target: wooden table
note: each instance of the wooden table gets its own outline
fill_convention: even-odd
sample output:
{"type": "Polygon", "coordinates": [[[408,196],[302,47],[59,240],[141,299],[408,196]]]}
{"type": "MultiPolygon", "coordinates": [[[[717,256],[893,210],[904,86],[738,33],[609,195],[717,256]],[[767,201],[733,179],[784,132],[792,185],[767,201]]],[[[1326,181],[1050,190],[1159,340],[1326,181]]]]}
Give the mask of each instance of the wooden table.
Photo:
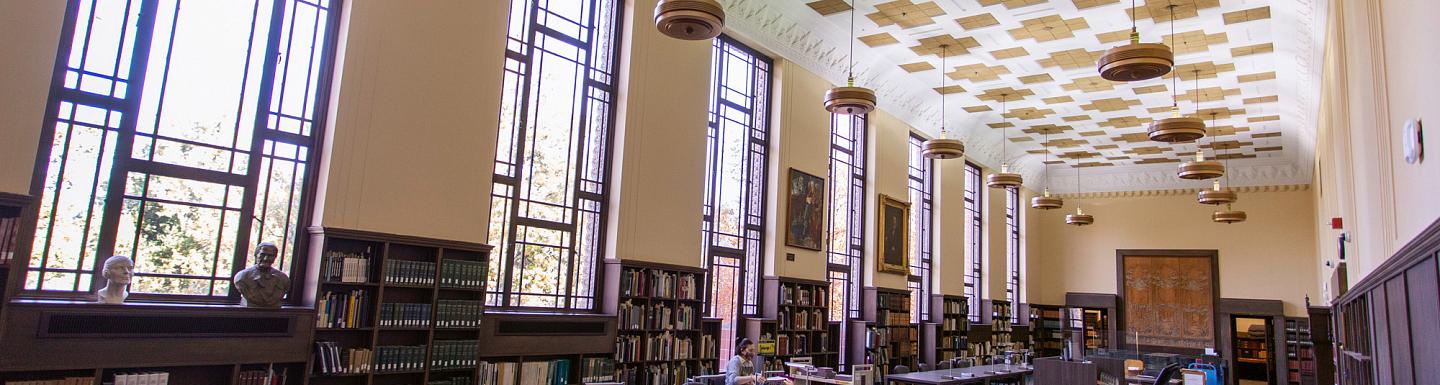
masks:
{"type": "Polygon", "coordinates": [[[970,384],[988,384],[997,380],[1024,382],[1025,377],[1033,373],[1033,368],[1001,364],[997,365],[985,365],[963,368],[947,369],[901,374],[893,374],[886,377],[886,383],[893,383],[915,385],[947,385],[970,384]]]}

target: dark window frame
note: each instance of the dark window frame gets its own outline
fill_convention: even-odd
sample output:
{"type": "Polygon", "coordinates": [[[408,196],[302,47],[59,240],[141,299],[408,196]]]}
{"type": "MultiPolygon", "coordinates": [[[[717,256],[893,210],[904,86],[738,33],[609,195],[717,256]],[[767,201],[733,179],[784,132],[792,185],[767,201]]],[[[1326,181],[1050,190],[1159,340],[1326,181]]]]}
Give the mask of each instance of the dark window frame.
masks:
{"type": "MultiPolygon", "coordinates": [[[[1006,215],[1007,227],[1007,298],[1015,304],[1021,303],[1021,276],[1020,272],[1021,266],[1020,234],[1021,228],[1019,224],[1021,212],[1020,205],[1021,201],[1018,188],[1006,188],[1007,200],[1006,215]]],[[[1012,321],[1018,323],[1020,318],[1019,312],[1011,311],[1012,321]]]]}
{"type": "MultiPolygon", "coordinates": [[[[148,71],[154,70],[163,78],[171,63],[169,53],[159,68],[150,68],[152,49],[166,50],[173,46],[174,20],[159,20],[160,0],[131,0],[125,4],[125,28],[115,49],[117,57],[131,57],[128,68],[116,62],[112,73],[96,73],[83,65],[89,52],[93,22],[88,20],[78,69],[70,66],[83,0],[68,0],[62,25],[29,193],[38,201],[44,199],[47,185],[61,183],[48,179],[50,157],[57,154],[63,164],[70,154],[52,152],[57,125],[101,129],[106,142],[113,138],[115,147],[100,157],[111,162],[107,173],[98,164],[93,175],[109,174],[94,247],[82,247],[83,252],[94,252],[95,257],[81,258],[73,269],[48,267],[48,256],[42,255],[37,267],[27,267],[13,276],[28,280],[30,274],[40,274],[33,290],[20,283],[19,296],[41,298],[90,298],[89,291],[104,285],[100,272],[105,259],[114,255],[126,199],[145,203],[174,204],[203,209],[234,210],[227,192],[225,205],[216,206],[156,198],[149,195],[149,180],[159,176],[190,183],[208,183],[242,189],[236,229],[229,240],[217,241],[217,247],[233,246],[230,273],[211,276],[136,271],[135,277],[177,278],[210,281],[209,295],[132,292],[128,299],[155,302],[235,304],[241,299],[232,286],[221,295],[215,293],[217,284],[248,266],[256,204],[270,203],[258,193],[270,159],[302,165],[293,169],[291,202],[296,209],[287,211],[286,220],[295,219],[294,230],[276,243],[282,247],[280,264],[286,264],[296,287],[303,287],[307,273],[308,224],[313,214],[318,185],[316,181],[326,131],[343,0],[317,2],[297,0],[257,0],[254,9],[270,4],[264,47],[257,61],[261,66],[254,102],[243,99],[250,92],[242,89],[241,108],[254,121],[252,127],[244,127],[238,115],[233,136],[248,128],[251,134],[249,149],[208,144],[159,133],[153,128],[137,131],[148,71]],[[284,85],[291,73],[275,60],[262,59],[291,53],[296,24],[287,24],[287,16],[295,18],[294,3],[304,4],[326,14],[324,22],[315,24],[314,34],[324,34],[323,42],[311,35],[310,66],[306,70],[305,102],[300,109],[310,109],[309,116],[287,114],[283,102],[286,90],[284,85]],[[137,138],[231,152],[230,172],[136,158],[132,152],[137,138]],[[62,290],[45,289],[44,274],[75,274],[73,288],[62,290]],[[75,111],[84,108],[100,109],[107,115],[102,126],[75,120],[75,111]],[[158,22],[170,22],[170,46],[155,47],[154,34],[158,22]],[[84,80],[111,81],[109,96],[79,88],[84,80]],[[139,196],[126,194],[126,177],[133,173],[143,178],[145,186],[139,196]],[[236,174],[235,153],[246,156],[246,173],[236,174]],[[276,146],[296,146],[294,156],[279,155],[276,146]],[[67,76],[76,76],[75,85],[67,85],[67,76]],[[67,120],[59,117],[63,111],[69,111],[67,120]],[[299,124],[281,128],[280,122],[299,124]],[[83,282],[88,274],[89,289],[83,282]]],[[[35,204],[23,214],[21,230],[14,266],[30,266],[44,204],[35,204]]],[[[256,32],[262,28],[253,24],[246,61],[255,57],[256,32]]],[[[302,296],[293,291],[282,302],[288,305],[302,305],[302,296]]],[[[214,270],[225,256],[218,252],[209,259],[214,270]]],[[[99,186],[91,190],[89,202],[96,202],[99,186]]],[[[164,82],[149,93],[165,94],[164,82]]]]}
{"type": "Polygon", "coordinates": [[[983,236],[984,192],[982,182],[983,172],[981,168],[973,163],[965,162],[965,181],[964,208],[966,216],[965,235],[967,242],[964,290],[970,309],[969,316],[971,322],[976,323],[980,321],[980,305],[983,294],[983,262],[985,258],[983,243],[983,236]]]}
{"type": "Polygon", "coordinates": [[[491,200],[502,204],[492,204],[492,217],[496,211],[506,218],[502,223],[491,223],[491,241],[496,247],[496,257],[491,259],[493,275],[487,295],[487,311],[598,312],[605,254],[602,244],[607,232],[608,202],[616,120],[620,47],[623,34],[624,0],[592,0],[585,12],[587,20],[575,21],[553,13],[534,0],[517,0],[510,8],[525,7],[520,15],[528,20],[517,30],[513,27],[506,33],[505,74],[507,83],[514,81],[515,92],[513,122],[502,118],[500,130],[509,134],[510,143],[498,143],[491,200]],[[535,76],[537,65],[545,67],[547,55],[577,64],[581,69],[576,76],[584,79],[576,84],[570,112],[582,116],[571,127],[573,155],[568,173],[569,195],[564,206],[520,196],[527,180],[519,171],[527,169],[525,139],[533,133],[528,120],[536,108],[542,78],[535,76]],[[524,292],[517,288],[516,275],[522,275],[527,266],[516,267],[508,256],[527,246],[558,248],[565,254],[564,277],[558,276],[557,293],[524,292]],[[522,202],[564,210],[569,223],[524,216],[520,214],[522,202]],[[562,246],[520,241],[516,233],[533,230],[562,232],[562,246]],[[575,50],[581,57],[565,57],[547,49],[552,42],[575,50]],[[556,306],[530,306],[522,304],[526,297],[551,298],[556,306]],[[582,30],[578,38],[557,30],[551,22],[582,30]],[[589,263],[589,282],[576,282],[583,278],[577,265],[589,263]],[[599,156],[587,152],[586,144],[602,146],[599,156]],[[595,31],[606,26],[613,28],[606,40],[595,31]],[[600,122],[588,118],[592,112],[607,114],[600,122]],[[605,104],[596,110],[591,104],[605,104]],[[604,136],[592,143],[595,136],[604,136]]]}
{"type": "Polygon", "coordinates": [[[837,250],[833,242],[826,241],[827,280],[831,282],[831,297],[841,296],[841,317],[830,317],[841,322],[839,343],[842,362],[847,362],[849,329],[850,323],[846,321],[860,318],[860,298],[864,276],[864,255],[866,195],[868,115],[851,115],[831,114],[831,137],[829,167],[831,180],[827,182],[829,199],[832,205],[838,202],[837,188],[843,187],[849,190],[849,209],[845,218],[839,218],[832,213],[828,216],[830,234],[835,234],[836,221],[844,221],[846,232],[844,246],[837,250]],[[837,284],[845,289],[839,292],[834,289],[837,284]],[[843,178],[837,176],[837,172],[846,174],[843,178]],[[849,131],[847,136],[842,130],[849,131]]]}
{"type": "Polygon", "coordinates": [[[912,301],[912,319],[917,323],[930,318],[930,301],[926,300],[932,294],[933,241],[934,173],[935,161],[922,155],[925,138],[912,132],[909,138],[909,155],[907,163],[907,195],[911,198],[912,215],[918,216],[917,234],[919,247],[913,251],[919,257],[909,261],[908,285],[916,294],[912,301]]]}

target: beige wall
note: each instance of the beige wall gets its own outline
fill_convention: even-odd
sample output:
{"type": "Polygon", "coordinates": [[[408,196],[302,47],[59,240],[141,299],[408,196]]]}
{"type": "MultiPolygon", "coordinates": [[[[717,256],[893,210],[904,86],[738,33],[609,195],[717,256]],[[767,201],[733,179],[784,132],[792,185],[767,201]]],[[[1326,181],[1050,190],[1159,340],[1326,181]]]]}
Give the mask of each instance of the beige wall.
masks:
{"type": "Polygon", "coordinates": [[[665,37],[657,32],[650,17],[657,0],[628,1],[623,35],[616,133],[612,172],[607,255],[611,258],[641,260],[686,266],[702,266],[701,224],[705,167],[706,125],[709,95],[711,45],[709,41],[686,41],[665,37]]]}
{"type": "MultiPolygon", "coordinates": [[[[772,138],[777,142],[772,144],[771,191],[768,219],[767,241],[773,249],[774,275],[817,280],[826,280],[826,258],[824,252],[788,246],[785,243],[785,218],[789,204],[783,197],[789,192],[786,183],[791,168],[824,178],[829,179],[829,154],[831,131],[831,114],[823,108],[824,95],[833,85],[789,60],[776,60],[778,71],[775,83],[774,105],[776,114],[771,127],[772,138]],[[787,261],[786,254],[795,254],[795,261],[787,261]]],[[[882,152],[868,154],[872,156],[887,156],[882,152]]]]}
{"type": "Polygon", "coordinates": [[[0,36],[5,36],[0,42],[0,192],[29,195],[46,101],[48,97],[60,31],[67,2],[56,1],[0,0],[0,36]]]}
{"type": "MultiPolygon", "coordinates": [[[[1317,218],[1327,222],[1330,217],[1342,217],[1353,242],[1348,249],[1350,283],[1356,283],[1440,216],[1440,204],[1435,203],[1435,191],[1440,190],[1440,165],[1434,158],[1440,149],[1432,127],[1425,149],[1429,159],[1419,164],[1405,164],[1401,147],[1401,127],[1407,119],[1437,121],[1435,105],[1440,105],[1440,74],[1433,72],[1433,63],[1440,59],[1440,48],[1433,44],[1433,19],[1440,14],[1440,3],[1427,0],[1358,0],[1332,3],[1322,95],[1322,117],[1317,139],[1317,218]]],[[[1336,257],[1335,239],[1340,232],[1321,228],[1317,246],[1319,254],[1328,261],[1336,257]]],[[[1329,277],[1329,269],[1320,269],[1321,276],[1329,277]]]]}
{"type": "Polygon", "coordinates": [[[1115,249],[1216,249],[1219,255],[1219,282],[1222,298],[1271,299],[1284,301],[1287,315],[1303,315],[1305,295],[1317,296],[1318,281],[1313,272],[1316,264],[1312,246],[1317,240],[1310,222],[1314,212],[1311,191],[1298,191],[1242,193],[1234,208],[1247,211],[1250,220],[1235,224],[1212,223],[1209,217],[1215,207],[1197,204],[1191,194],[1175,195],[1081,199],[1066,198],[1064,209],[1045,211],[1029,210],[1043,237],[1033,242],[1039,249],[1030,256],[1032,279],[1041,282],[1029,295],[1032,303],[1063,304],[1066,292],[1117,293],[1115,249]],[[1094,225],[1079,227],[1064,225],[1064,215],[1073,213],[1077,204],[1096,217],[1094,225]]]}
{"type": "Polygon", "coordinates": [[[867,282],[872,286],[895,289],[905,289],[907,285],[906,275],[880,272],[877,261],[878,251],[878,236],[877,215],[880,203],[879,196],[884,195],[902,201],[909,202],[907,181],[908,175],[908,140],[911,130],[909,126],[894,116],[882,111],[878,111],[871,114],[869,167],[867,171],[870,193],[867,197],[866,230],[867,245],[866,250],[866,262],[872,264],[867,282]]]}

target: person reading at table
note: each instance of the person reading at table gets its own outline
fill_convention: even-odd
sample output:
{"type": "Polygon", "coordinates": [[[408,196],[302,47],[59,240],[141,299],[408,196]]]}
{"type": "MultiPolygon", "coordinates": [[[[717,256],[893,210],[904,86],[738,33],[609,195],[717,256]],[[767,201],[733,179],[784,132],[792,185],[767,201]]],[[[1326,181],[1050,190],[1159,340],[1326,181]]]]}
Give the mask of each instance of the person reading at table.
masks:
{"type": "Polygon", "coordinates": [[[759,375],[755,369],[754,359],[756,354],[756,347],[754,343],[747,338],[740,338],[737,342],[735,350],[736,354],[730,359],[726,367],[726,372],[725,385],[761,385],[764,381],[763,377],[759,375]]]}

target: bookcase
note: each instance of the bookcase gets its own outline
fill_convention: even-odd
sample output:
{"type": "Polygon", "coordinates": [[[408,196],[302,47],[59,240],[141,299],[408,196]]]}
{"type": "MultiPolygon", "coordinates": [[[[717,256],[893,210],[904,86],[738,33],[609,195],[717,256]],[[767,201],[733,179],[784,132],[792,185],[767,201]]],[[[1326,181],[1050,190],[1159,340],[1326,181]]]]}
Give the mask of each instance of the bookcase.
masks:
{"type": "Polygon", "coordinates": [[[1058,356],[1062,354],[1064,339],[1062,320],[1062,307],[1053,305],[1029,304],[1030,325],[1032,337],[1032,347],[1035,357],[1045,357],[1058,356]]]}
{"type": "Polygon", "coordinates": [[[1013,330],[1012,317],[1013,311],[1011,303],[1005,300],[990,300],[989,305],[990,309],[988,314],[991,326],[991,351],[987,354],[995,355],[1010,349],[1014,339],[1011,333],[1013,330]]]}
{"type": "Polygon", "coordinates": [[[868,362],[872,363],[879,372],[878,378],[884,378],[891,373],[895,366],[902,365],[916,371],[918,360],[918,327],[911,322],[911,304],[910,291],[886,289],[880,288],[875,291],[875,322],[867,327],[866,340],[866,351],[868,362]]]}
{"type": "Polygon", "coordinates": [[[1235,330],[1232,342],[1235,352],[1235,372],[1238,378],[1264,381],[1269,380],[1274,381],[1270,364],[1274,357],[1270,356],[1270,342],[1269,336],[1263,334],[1253,335],[1246,330],[1235,330]]]}
{"type": "Polygon", "coordinates": [[[1285,320],[1285,327],[1284,332],[1286,348],[1285,366],[1287,375],[1286,384],[1297,385],[1310,385],[1316,383],[1316,364],[1315,345],[1312,338],[1309,318],[1290,318],[1285,320]]]}
{"type": "Polygon", "coordinates": [[[777,360],[782,363],[798,357],[810,357],[814,366],[839,368],[839,323],[830,319],[829,282],[782,277],[778,278],[767,278],[763,292],[768,296],[774,296],[774,308],[763,312],[769,319],[772,313],[775,325],[774,335],[775,351],[774,356],[768,356],[767,361],[777,360]]]}
{"type": "Polygon", "coordinates": [[[959,357],[966,357],[969,345],[968,332],[970,325],[968,303],[966,297],[947,295],[936,297],[932,308],[932,318],[938,317],[939,325],[936,335],[936,353],[939,360],[947,360],[959,357]],[[937,313],[934,309],[940,309],[937,313]]]}
{"type": "Polygon", "coordinates": [[[701,292],[704,286],[706,274],[701,268],[664,265],[623,261],[618,272],[618,301],[616,305],[617,327],[615,363],[619,381],[632,385],[679,385],[692,376],[718,373],[719,369],[719,321],[715,319],[706,320],[701,317],[704,305],[701,292]]]}
{"type": "Polygon", "coordinates": [[[3,310],[4,303],[23,285],[25,270],[21,264],[19,269],[12,269],[20,245],[21,215],[29,205],[30,198],[26,196],[0,192],[0,298],[0,310],[3,310]],[[10,287],[10,282],[17,283],[14,288],[10,287]]]}
{"type": "Polygon", "coordinates": [[[257,363],[252,364],[203,365],[195,366],[168,366],[121,368],[103,368],[72,370],[51,370],[0,374],[0,383],[23,385],[100,385],[104,383],[119,384],[149,384],[145,381],[163,381],[158,383],[175,385],[194,384],[265,385],[301,384],[304,380],[304,363],[257,363]]]}
{"type": "Polygon", "coordinates": [[[1085,345],[1086,349],[1109,348],[1109,340],[1108,334],[1109,328],[1109,313],[1103,309],[1085,308],[1081,308],[1082,317],[1080,326],[1083,328],[1085,345]]]}
{"type": "Polygon", "coordinates": [[[783,362],[779,354],[778,337],[780,328],[778,320],[774,318],[754,317],[741,317],[741,334],[756,344],[757,354],[763,366],[756,369],[762,371],[783,370],[783,362]]]}
{"type": "Polygon", "coordinates": [[[306,372],[307,384],[407,384],[473,385],[481,374],[478,356],[480,341],[479,325],[484,309],[484,295],[490,246],[480,244],[384,234],[336,228],[312,228],[310,270],[318,277],[312,281],[316,316],[314,351],[306,372]]]}

